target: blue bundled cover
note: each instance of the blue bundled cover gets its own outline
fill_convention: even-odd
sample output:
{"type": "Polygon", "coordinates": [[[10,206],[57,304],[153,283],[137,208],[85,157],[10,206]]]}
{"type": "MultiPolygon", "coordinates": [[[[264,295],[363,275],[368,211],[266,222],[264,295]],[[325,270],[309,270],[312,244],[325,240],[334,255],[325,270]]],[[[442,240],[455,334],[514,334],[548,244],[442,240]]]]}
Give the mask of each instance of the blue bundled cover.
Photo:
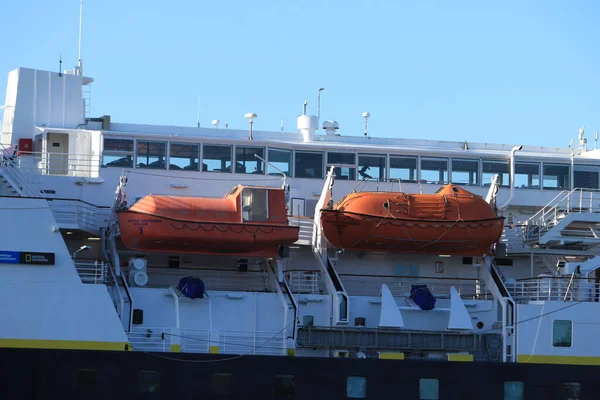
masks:
{"type": "Polygon", "coordinates": [[[431,310],[435,308],[436,299],[429,290],[426,285],[411,285],[411,289],[410,298],[423,310],[431,310]]]}
{"type": "Polygon", "coordinates": [[[180,278],[178,286],[179,291],[186,297],[192,299],[199,298],[203,298],[205,291],[205,287],[204,283],[201,279],[191,276],[180,278]]]}

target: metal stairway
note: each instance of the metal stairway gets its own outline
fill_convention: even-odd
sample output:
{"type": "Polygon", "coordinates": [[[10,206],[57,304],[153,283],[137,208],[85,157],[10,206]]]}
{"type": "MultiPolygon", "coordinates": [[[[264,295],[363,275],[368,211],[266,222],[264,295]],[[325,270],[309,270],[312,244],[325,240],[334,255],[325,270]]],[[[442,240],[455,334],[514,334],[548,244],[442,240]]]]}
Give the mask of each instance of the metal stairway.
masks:
{"type": "Polygon", "coordinates": [[[576,188],[570,191],[563,191],[553,199],[533,216],[527,220],[525,228],[525,242],[530,245],[546,248],[550,247],[557,248],[572,248],[589,249],[600,245],[600,191],[576,188]]]}

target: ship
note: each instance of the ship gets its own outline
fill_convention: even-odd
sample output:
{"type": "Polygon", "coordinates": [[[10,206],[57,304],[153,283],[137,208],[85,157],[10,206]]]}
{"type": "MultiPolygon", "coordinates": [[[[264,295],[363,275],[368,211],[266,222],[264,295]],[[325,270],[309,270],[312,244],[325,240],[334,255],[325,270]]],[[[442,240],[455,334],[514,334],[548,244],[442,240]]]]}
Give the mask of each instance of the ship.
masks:
{"type": "Polygon", "coordinates": [[[409,399],[587,399],[597,397],[600,350],[594,339],[600,334],[600,151],[589,146],[581,129],[578,142],[568,147],[391,138],[350,134],[355,128],[305,113],[298,116],[296,130],[281,132],[226,128],[216,119],[212,127],[147,125],[116,122],[110,115],[89,113],[90,85],[97,85],[79,66],[58,72],[19,67],[9,72],[2,125],[0,176],[0,320],[0,368],[3,398],[204,398],[388,399],[391,392],[409,399]],[[223,206],[233,196],[256,187],[275,195],[266,202],[276,221],[260,213],[260,229],[286,229],[288,233],[250,241],[244,201],[223,206]],[[415,224],[427,237],[410,234],[419,246],[400,247],[395,223],[415,224]],[[463,229],[473,235],[471,243],[452,248],[440,232],[456,235],[463,229]],[[215,231],[199,233],[200,228],[215,227],[225,221],[227,238],[215,231]],[[371,235],[372,223],[383,221],[385,230],[371,235]],[[412,208],[413,204],[434,204],[431,210],[412,208]],[[393,238],[379,246],[380,237],[393,238]]]}

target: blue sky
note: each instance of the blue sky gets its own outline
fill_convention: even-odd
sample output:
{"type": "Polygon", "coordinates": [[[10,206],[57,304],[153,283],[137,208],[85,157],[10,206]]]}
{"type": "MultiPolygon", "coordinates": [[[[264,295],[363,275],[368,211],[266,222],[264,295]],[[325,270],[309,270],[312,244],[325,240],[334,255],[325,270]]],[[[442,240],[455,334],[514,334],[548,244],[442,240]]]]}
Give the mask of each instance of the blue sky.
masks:
{"type": "MultiPolygon", "coordinates": [[[[322,86],[322,119],[338,120],[343,135],[361,135],[364,127],[361,112],[370,111],[369,130],[373,136],[459,140],[566,147],[581,125],[585,125],[589,143],[600,128],[600,50],[599,31],[600,3],[592,1],[514,1],[492,2],[474,1],[288,0],[220,1],[84,0],[83,60],[85,74],[96,79],[92,89],[91,107],[93,116],[111,114],[113,121],[139,123],[192,126],[196,124],[198,92],[201,97],[201,124],[208,127],[214,118],[234,128],[246,128],[245,112],[257,112],[256,130],[278,130],[283,119],[286,131],[296,131],[296,116],[301,113],[304,100],[309,101],[309,111],[316,111],[316,90],[322,86]]],[[[0,17],[4,40],[0,54],[0,92],[3,100],[7,72],[20,66],[57,71],[60,54],[65,68],[76,65],[79,0],[3,1],[0,17]]]]}

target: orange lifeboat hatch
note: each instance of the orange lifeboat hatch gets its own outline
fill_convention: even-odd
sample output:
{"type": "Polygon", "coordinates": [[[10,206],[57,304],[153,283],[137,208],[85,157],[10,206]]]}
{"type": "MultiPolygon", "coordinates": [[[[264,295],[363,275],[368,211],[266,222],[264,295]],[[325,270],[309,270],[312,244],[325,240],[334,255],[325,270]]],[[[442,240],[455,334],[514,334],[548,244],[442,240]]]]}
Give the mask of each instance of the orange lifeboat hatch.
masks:
{"type": "Polygon", "coordinates": [[[361,251],[410,252],[436,254],[456,254],[476,256],[490,254],[492,246],[499,242],[503,230],[504,218],[496,215],[494,208],[482,198],[456,185],[450,184],[443,187],[434,194],[410,194],[399,192],[368,192],[350,193],[333,206],[321,209],[321,221],[324,235],[331,244],[340,249],[361,251]]]}
{"type": "Polygon", "coordinates": [[[299,227],[289,225],[286,210],[285,193],[283,189],[264,187],[255,187],[238,185],[222,198],[146,195],[127,209],[117,211],[122,241],[129,249],[147,252],[242,256],[249,257],[275,257],[282,246],[289,246],[298,240],[299,227]]]}

